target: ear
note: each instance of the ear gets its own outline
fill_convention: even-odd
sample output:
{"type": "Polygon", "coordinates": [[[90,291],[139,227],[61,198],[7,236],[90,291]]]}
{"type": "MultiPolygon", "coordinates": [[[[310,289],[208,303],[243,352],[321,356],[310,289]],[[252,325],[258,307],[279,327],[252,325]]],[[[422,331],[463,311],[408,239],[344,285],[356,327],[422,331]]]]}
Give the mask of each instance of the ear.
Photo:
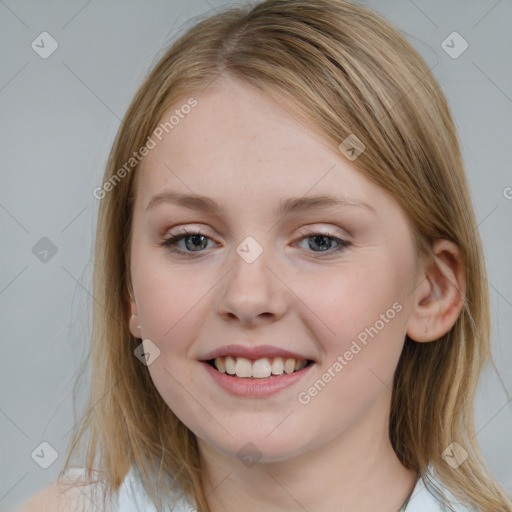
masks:
{"type": "Polygon", "coordinates": [[[463,263],[460,255],[460,251],[457,245],[445,239],[435,239],[432,246],[432,253],[422,265],[423,281],[414,291],[415,296],[413,310],[409,318],[406,333],[413,340],[419,342],[434,341],[448,332],[455,323],[462,309],[464,303],[466,287],[466,277],[463,263]]]}
{"type": "Polygon", "coordinates": [[[142,336],[141,327],[138,312],[137,306],[135,300],[130,293],[130,313],[131,315],[129,321],[129,328],[132,335],[136,338],[141,338],[142,336]]]}

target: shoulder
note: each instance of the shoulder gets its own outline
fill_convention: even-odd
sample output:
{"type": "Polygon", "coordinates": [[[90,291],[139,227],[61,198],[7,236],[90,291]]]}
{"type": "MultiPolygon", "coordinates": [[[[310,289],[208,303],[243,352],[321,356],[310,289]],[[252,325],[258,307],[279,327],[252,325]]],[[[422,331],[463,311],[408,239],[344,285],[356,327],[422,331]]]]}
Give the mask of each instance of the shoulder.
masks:
{"type": "Polygon", "coordinates": [[[69,508],[72,510],[70,500],[72,503],[75,499],[69,496],[65,497],[57,485],[52,484],[39,492],[20,507],[16,512],[63,512],[69,508]]]}
{"type": "MultiPolygon", "coordinates": [[[[115,496],[107,504],[103,503],[102,486],[101,482],[82,486],[68,484],[81,480],[85,473],[84,468],[74,468],[65,475],[64,480],[67,484],[54,483],[42,490],[19,508],[16,512],[96,512],[100,510],[104,512],[137,512],[141,510],[148,512],[157,512],[155,505],[145,491],[133,468],[127,474],[115,496]]],[[[182,498],[175,503],[174,512],[196,512],[186,499],[182,498]]]]}
{"type": "Polygon", "coordinates": [[[58,483],[53,483],[40,491],[19,507],[16,512],[61,512],[84,511],[88,510],[85,496],[77,486],[68,487],[58,483]]]}
{"type": "MultiPolygon", "coordinates": [[[[85,478],[85,468],[72,468],[66,472],[60,480],[52,483],[40,491],[18,508],[16,512],[96,512],[98,509],[103,510],[102,505],[102,487],[101,483],[86,483],[85,478]]],[[[107,512],[117,512],[117,508],[110,508],[107,512]]]]}

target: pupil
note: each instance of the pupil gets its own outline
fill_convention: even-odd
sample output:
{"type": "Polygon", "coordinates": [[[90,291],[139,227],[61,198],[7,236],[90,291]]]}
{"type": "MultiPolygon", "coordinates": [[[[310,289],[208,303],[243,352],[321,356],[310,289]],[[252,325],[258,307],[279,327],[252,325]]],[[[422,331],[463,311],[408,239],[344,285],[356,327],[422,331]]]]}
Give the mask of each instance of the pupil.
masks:
{"type": "MultiPolygon", "coordinates": [[[[319,235],[310,237],[314,242],[309,244],[310,248],[314,248],[313,245],[320,249],[320,251],[328,250],[330,245],[331,241],[330,237],[322,235],[319,235]]],[[[200,249],[204,249],[205,247],[206,238],[202,235],[197,234],[187,237],[186,242],[187,248],[190,250],[194,250],[194,247],[192,247],[187,243],[190,239],[195,246],[196,245],[195,249],[200,249]],[[197,246],[198,243],[201,246],[198,248],[197,246]]]]}
{"type": "MultiPolygon", "coordinates": [[[[318,246],[317,241],[318,239],[322,240],[327,243],[325,244],[320,244],[323,245],[329,245],[330,239],[331,238],[321,235],[317,235],[319,236],[313,236],[312,239],[314,240],[314,244],[318,246]]],[[[326,250],[330,247],[325,247],[324,249],[320,249],[322,250],[326,250]]],[[[309,247],[313,248],[311,243],[309,247]]]]}
{"type": "MultiPolygon", "coordinates": [[[[193,240],[194,245],[198,240],[202,238],[203,240],[203,246],[199,248],[201,249],[205,247],[203,247],[204,245],[205,237],[202,235],[193,235],[188,237],[187,236],[188,240],[193,240]]],[[[194,248],[189,246],[190,245],[186,244],[188,249],[194,250],[194,248]]]]}

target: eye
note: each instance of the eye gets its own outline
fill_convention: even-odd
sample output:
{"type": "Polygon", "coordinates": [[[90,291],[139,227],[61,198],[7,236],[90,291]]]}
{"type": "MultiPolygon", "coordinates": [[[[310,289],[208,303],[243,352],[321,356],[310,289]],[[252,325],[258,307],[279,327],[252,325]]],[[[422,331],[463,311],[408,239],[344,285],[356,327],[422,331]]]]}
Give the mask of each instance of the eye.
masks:
{"type": "Polygon", "coordinates": [[[202,234],[200,230],[192,231],[182,230],[179,234],[175,234],[165,239],[162,245],[168,249],[171,252],[177,253],[181,255],[190,256],[195,252],[201,252],[207,245],[207,241],[210,240],[206,235],[202,234]],[[184,241],[184,249],[177,247],[179,242],[184,241]]]}
{"type": "Polygon", "coordinates": [[[310,239],[307,245],[309,249],[313,250],[313,252],[328,252],[330,253],[343,251],[352,244],[351,243],[338,237],[332,233],[312,232],[301,232],[302,238],[301,236],[300,241],[310,239]],[[333,243],[337,245],[333,250],[331,246],[333,243]]]}
{"type": "MultiPolygon", "coordinates": [[[[164,240],[162,245],[171,252],[188,257],[193,257],[193,253],[201,254],[207,248],[209,237],[202,233],[199,229],[194,231],[184,229],[178,234],[174,234],[164,240]],[[179,247],[180,242],[184,243],[179,247]]],[[[310,231],[308,232],[301,232],[300,242],[309,239],[307,248],[316,253],[328,253],[330,254],[344,251],[352,243],[342,239],[331,233],[326,233],[310,231]]]]}

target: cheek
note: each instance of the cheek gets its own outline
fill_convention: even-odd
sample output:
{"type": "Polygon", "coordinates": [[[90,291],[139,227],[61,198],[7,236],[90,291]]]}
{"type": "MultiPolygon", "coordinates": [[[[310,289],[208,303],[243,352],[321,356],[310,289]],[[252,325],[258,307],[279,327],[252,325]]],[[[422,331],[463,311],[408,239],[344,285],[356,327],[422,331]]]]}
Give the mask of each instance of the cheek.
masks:
{"type": "Polygon", "coordinates": [[[188,363],[188,352],[193,342],[199,335],[202,323],[197,320],[207,315],[207,292],[213,285],[206,279],[201,279],[199,273],[172,266],[167,262],[152,261],[148,258],[145,267],[140,269],[137,297],[140,301],[139,310],[144,338],[149,338],[160,350],[159,356],[148,368],[155,387],[169,407],[185,424],[193,424],[194,418],[203,416],[200,408],[196,408],[196,403],[189,393],[193,388],[194,373],[198,368],[188,363]]]}
{"type": "Polygon", "coordinates": [[[387,259],[378,260],[374,259],[372,265],[353,266],[348,270],[334,275],[323,285],[323,292],[316,295],[317,300],[307,305],[319,318],[314,321],[318,328],[315,334],[324,333],[319,339],[323,355],[319,371],[304,383],[297,398],[307,417],[312,418],[325,417],[324,427],[335,432],[342,425],[348,426],[357,417],[367,411],[382,393],[386,394],[391,390],[393,377],[402,349],[405,333],[405,310],[402,278],[389,265],[387,259]]]}
{"type": "MultiPolygon", "coordinates": [[[[381,322],[387,320],[391,316],[393,320],[397,317],[396,310],[403,309],[403,276],[399,275],[389,263],[389,258],[382,257],[378,258],[373,257],[368,264],[361,260],[358,264],[348,265],[310,280],[303,280],[298,293],[306,305],[317,318],[317,323],[324,325],[325,339],[329,344],[334,346],[348,342],[376,322],[382,331],[381,322]],[[400,304],[393,309],[395,303],[400,304]],[[386,316],[381,320],[381,315],[386,316]]],[[[392,323],[400,325],[400,322],[386,322],[386,330],[392,323]]]]}
{"type": "Polygon", "coordinates": [[[175,349],[179,347],[178,333],[180,339],[186,339],[188,330],[193,327],[193,320],[201,309],[202,305],[207,301],[207,292],[214,286],[214,282],[199,271],[185,268],[184,266],[174,266],[167,261],[163,261],[159,258],[147,258],[144,265],[139,267],[135,282],[138,305],[139,315],[145,337],[152,338],[159,344],[163,344],[162,349],[165,350],[167,345],[172,345],[175,349]]]}
{"type": "MultiPolygon", "coordinates": [[[[362,257],[357,265],[351,265],[314,284],[317,291],[307,305],[314,314],[323,357],[320,372],[329,383],[330,392],[324,393],[318,404],[328,405],[328,394],[339,404],[352,404],[356,408],[361,407],[386,388],[391,388],[393,375],[400,356],[406,332],[408,283],[410,262],[397,255],[383,253],[379,256],[373,255],[365,261],[362,257]]],[[[315,386],[317,377],[307,384],[315,386]]]]}

